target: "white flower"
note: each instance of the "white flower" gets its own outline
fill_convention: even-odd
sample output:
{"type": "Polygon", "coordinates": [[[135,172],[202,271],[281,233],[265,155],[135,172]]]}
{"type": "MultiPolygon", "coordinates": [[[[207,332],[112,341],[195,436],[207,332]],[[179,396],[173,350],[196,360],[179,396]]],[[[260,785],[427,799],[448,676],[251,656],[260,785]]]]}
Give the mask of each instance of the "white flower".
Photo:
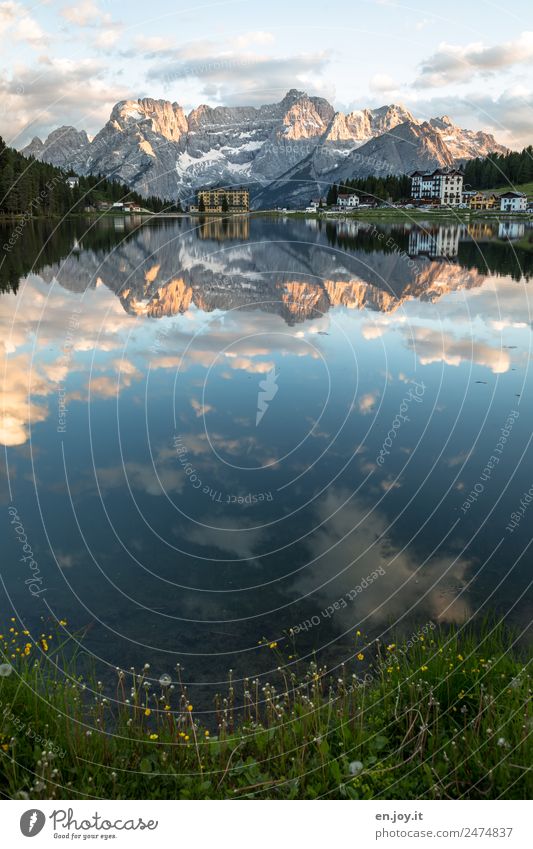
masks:
{"type": "Polygon", "coordinates": [[[349,771],[351,775],[356,776],[363,770],[363,766],[362,762],[358,761],[352,761],[349,765],[349,771]]]}
{"type": "Polygon", "coordinates": [[[159,681],[160,685],[165,687],[170,685],[172,680],[170,675],[166,673],[165,673],[160,676],[159,681]]]}
{"type": "Polygon", "coordinates": [[[0,677],[7,677],[12,673],[13,669],[13,667],[8,663],[4,663],[0,664],[0,677]]]}

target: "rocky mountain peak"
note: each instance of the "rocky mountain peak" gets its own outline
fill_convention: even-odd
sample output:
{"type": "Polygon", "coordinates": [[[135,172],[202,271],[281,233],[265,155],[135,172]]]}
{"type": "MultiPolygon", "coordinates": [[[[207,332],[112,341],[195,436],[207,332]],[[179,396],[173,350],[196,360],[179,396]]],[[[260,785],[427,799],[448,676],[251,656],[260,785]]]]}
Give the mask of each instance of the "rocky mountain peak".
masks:
{"type": "Polygon", "coordinates": [[[326,125],[327,117],[322,117],[313,99],[304,94],[303,96],[294,101],[285,114],[283,118],[283,128],[280,133],[284,138],[294,140],[312,138],[322,135],[326,129],[326,125]]]}
{"type": "Polygon", "coordinates": [[[159,135],[166,139],[175,141],[179,140],[182,134],[187,132],[188,126],[183,110],[178,104],[163,100],[156,100],[149,98],[121,101],[115,105],[110,116],[110,123],[121,131],[128,129],[133,125],[140,128],[148,128],[151,132],[159,135]]]}
{"type": "Polygon", "coordinates": [[[371,111],[372,119],[372,127],[375,134],[389,131],[401,124],[407,122],[418,123],[411,112],[402,105],[390,104],[371,111]]]}
{"type": "Polygon", "coordinates": [[[188,204],[198,188],[218,184],[254,184],[256,203],[284,205],[294,202],[303,204],[333,182],[374,173],[403,174],[416,169],[452,165],[469,158],[505,151],[489,133],[460,129],[446,116],[420,122],[401,104],[387,104],[377,109],[359,109],[346,114],[335,110],[327,100],[293,88],[288,91],[280,102],[258,106],[199,106],[186,115],[179,103],[149,98],[122,100],[114,106],[109,120],[91,142],[85,132],[69,126],[52,131],[44,143],[36,137],[22,152],[82,174],[104,174],[121,181],[145,195],[156,194],[164,198],[180,198],[188,204]]]}
{"type": "Polygon", "coordinates": [[[280,106],[285,107],[290,107],[293,103],[302,98],[307,98],[307,93],[298,89],[292,88],[286,94],[280,102],[280,106]]]}
{"type": "Polygon", "coordinates": [[[25,155],[51,162],[59,167],[70,168],[72,163],[72,156],[76,157],[85,151],[89,144],[88,134],[83,130],[78,130],[72,126],[62,126],[51,132],[44,143],[38,137],[34,137],[31,142],[23,151],[25,155]]]}

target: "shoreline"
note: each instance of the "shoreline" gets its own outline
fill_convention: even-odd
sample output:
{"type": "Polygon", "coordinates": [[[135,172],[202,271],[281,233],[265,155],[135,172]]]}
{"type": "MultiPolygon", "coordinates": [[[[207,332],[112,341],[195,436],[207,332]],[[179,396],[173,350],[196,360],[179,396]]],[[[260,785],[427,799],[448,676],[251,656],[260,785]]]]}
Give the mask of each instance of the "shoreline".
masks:
{"type": "Polygon", "coordinates": [[[214,696],[214,711],[201,711],[192,704],[178,664],[170,676],[141,663],[137,671],[116,669],[116,683],[107,686],[77,669],[74,642],[84,635],[70,635],[64,619],[34,642],[15,618],[9,637],[4,637],[0,690],[0,790],[5,797],[18,799],[85,798],[94,794],[107,799],[318,799],[440,799],[529,798],[532,791],[533,744],[529,669],[531,653],[517,632],[486,620],[476,627],[446,627],[433,623],[387,645],[353,631],[346,663],[333,669],[298,660],[298,641],[290,631],[276,643],[263,640],[256,650],[267,654],[278,671],[265,678],[252,669],[250,678],[228,677],[227,692],[214,696]]]}
{"type": "Polygon", "coordinates": [[[453,210],[438,210],[370,209],[347,213],[341,212],[306,212],[302,210],[272,210],[262,209],[239,213],[195,213],[183,212],[133,213],[127,214],[109,211],[99,212],[68,213],[63,215],[35,215],[28,218],[24,213],[11,216],[0,215],[0,225],[16,223],[23,221],[29,222],[38,221],[61,221],[69,219],[90,219],[102,220],[108,218],[129,220],[176,219],[180,218],[230,220],[236,218],[266,217],[307,219],[325,221],[361,221],[378,219],[410,222],[420,220],[428,220],[461,223],[468,223],[472,221],[533,221],[533,212],[517,212],[453,210]]]}

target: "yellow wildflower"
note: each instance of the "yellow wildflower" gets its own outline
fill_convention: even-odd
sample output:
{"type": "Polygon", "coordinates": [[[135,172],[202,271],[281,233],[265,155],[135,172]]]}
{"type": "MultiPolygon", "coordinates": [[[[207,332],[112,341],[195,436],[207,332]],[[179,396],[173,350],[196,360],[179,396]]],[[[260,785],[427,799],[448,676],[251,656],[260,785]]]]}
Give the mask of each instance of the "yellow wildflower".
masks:
{"type": "Polygon", "coordinates": [[[193,709],[193,708],[192,704],[188,704],[190,705],[187,705],[187,709],[190,713],[193,709]]]}
{"type": "Polygon", "coordinates": [[[364,660],[364,654],[360,652],[360,653],[357,654],[357,659],[360,661],[364,660]]]}
{"type": "Polygon", "coordinates": [[[271,649],[275,649],[277,646],[277,642],[272,642],[269,644],[269,648],[271,649]]]}
{"type": "Polygon", "coordinates": [[[146,708],[144,712],[144,715],[148,717],[149,716],[151,715],[151,709],[147,708],[146,708]]]}
{"type": "Polygon", "coordinates": [[[156,740],[158,739],[158,735],[155,733],[153,733],[149,735],[149,739],[152,740],[156,740]]]}

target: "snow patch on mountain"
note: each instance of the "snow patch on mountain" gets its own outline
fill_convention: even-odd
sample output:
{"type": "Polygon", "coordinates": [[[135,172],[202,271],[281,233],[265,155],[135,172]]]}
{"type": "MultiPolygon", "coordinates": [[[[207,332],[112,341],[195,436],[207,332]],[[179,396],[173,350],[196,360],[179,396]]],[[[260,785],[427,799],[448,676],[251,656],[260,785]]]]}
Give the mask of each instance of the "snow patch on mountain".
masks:
{"type": "Polygon", "coordinates": [[[93,139],[73,127],[62,127],[52,132],[44,142],[36,138],[21,152],[82,174],[101,174],[123,181],[142,194],[181,199],[190,203],[197,188],[210,185],[249,183],[262,190],[262,195],[256,192],[256,204],[277,197],[285,203],[303,201],[310,194],[323,193],[329,181],[377,173],[405,173],[413,169],[451,165],[470,158],[506,150],[489,133],[458,128],[447,115],[420,122],[403,105],[389,104],[379,108],[355,110],[346,114],[337,111],[323,98],[311,96],[292,88],[280,102],[257,107],[198,106],[187,115],[178,103],[148,98],[118,102],[113,108],[108,122],[93,139]]]}

